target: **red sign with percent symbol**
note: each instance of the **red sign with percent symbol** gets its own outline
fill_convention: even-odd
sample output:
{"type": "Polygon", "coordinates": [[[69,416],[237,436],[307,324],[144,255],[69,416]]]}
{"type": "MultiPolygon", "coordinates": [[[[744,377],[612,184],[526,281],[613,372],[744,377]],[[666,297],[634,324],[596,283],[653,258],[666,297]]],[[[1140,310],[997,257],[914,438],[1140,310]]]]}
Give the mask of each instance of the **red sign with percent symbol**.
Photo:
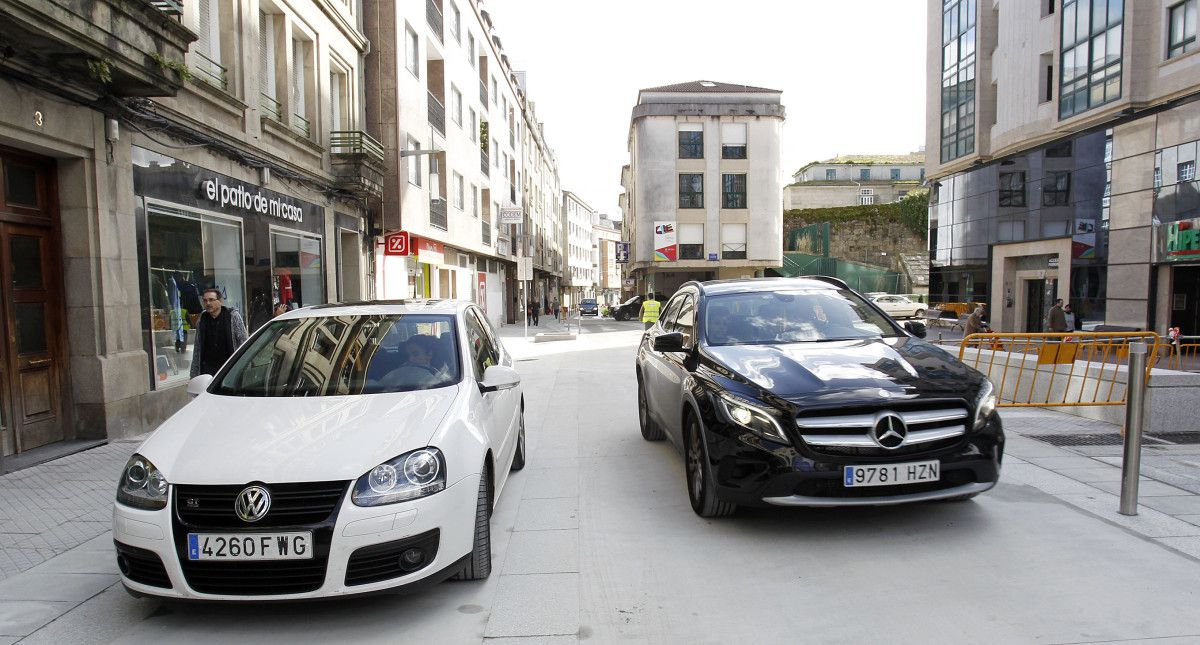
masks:
{"type": "Polygon", "coordinates": [[[385,237],[385,255],[396,256],[406,256],[410,255],[411,243],[410,233],[406,231],[402,231],[390,234],[385,237]]]}

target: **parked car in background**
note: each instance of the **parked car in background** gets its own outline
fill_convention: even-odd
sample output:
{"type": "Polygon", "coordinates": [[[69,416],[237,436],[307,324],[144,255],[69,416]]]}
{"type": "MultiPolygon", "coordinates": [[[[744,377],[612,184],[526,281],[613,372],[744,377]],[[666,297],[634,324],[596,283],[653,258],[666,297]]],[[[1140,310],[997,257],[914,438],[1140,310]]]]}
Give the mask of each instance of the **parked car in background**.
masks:
{"type": "Polygon", "coordinates": [[[582,299],[580,302],[579,311],[581,316],[599,316],[599,307],[597,301],[594,299],[582,299]]]}
{"type": "Polygon", "coordinates": [[[911,301],[907,296],[886,294],[870,296],[871,301],[886,313],[894,318],[922,318],[928,306],[923,303],[911,301]]]}
{"type": "Polygon", "coordinates": [[[631,320],[636,320],[640,319],[641,304],[644,299],[644,295],[636,295],[611,309],[613,318],[618,321],[631,320]]]}
{"type": "Polygon", "coordinates": [[[704,517],[728,515],[739,506],[807,506],[886,505],[933,500],[964,500],[992,488],[999,478],[1005,440],[992,383],[985,376],[924,339],[923,322],[896,323],[837,278],[752,279],[686,283],[664,306],[659,321],[646,332],[636,354],[637,404],[642,437],[651,441],[667,438],[684,453],[685,482],[693,511],[704,517]]]}
{"type": "Polygon", "coordinates": [[[486,317],[472,303],[421,300],[307,307],[278,316],[256,332],[216,374],[193,378],[186,389],[196,397],[143,442],[121,472],[113,513],[113,538],[122,582],[133,595],[196,600],[286,600],[344,596],[454,578],[473,580],[487,578],[491,569],[490,515],[510,473],[525,464],[524,402],[518,372],[486,317]]]}

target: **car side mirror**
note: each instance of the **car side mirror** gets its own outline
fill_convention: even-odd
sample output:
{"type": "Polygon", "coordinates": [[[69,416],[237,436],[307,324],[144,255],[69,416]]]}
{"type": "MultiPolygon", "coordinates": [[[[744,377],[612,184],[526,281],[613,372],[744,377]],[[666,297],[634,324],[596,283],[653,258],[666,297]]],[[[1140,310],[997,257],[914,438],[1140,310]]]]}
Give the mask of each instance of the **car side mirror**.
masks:
{"type": "Polygon", "coordinates": [[[653,347],[655,351],[662,352],[682,352],[686,351],[683,345],[683,336],[682,332],[673,332],[662,334],[655,337],[653,347]]]}
{"type": "Polygon", "coordinates": [[[483,378],[479,383],[480,391],[484,393],[510,389],[516,387],[520,382],[520,375],[511,367],[500,365],[494,365],[487,368],[484,373],[483,378]]]}
{"type": "Polygon", "coordinates": [[[189,380],[187,387],[187,393],[192,397],[198,396],[206,391],[213,380],[213,376],[208,374],[201,374],[189,380]]]}
{"type": "Polygon", "coordinates": [[[927,334],[927,330],[926,326],[923,322],[915,321],[908,321],[904,323],[904,328],[913,335],[919,338],[925,338],[927,334]]]}

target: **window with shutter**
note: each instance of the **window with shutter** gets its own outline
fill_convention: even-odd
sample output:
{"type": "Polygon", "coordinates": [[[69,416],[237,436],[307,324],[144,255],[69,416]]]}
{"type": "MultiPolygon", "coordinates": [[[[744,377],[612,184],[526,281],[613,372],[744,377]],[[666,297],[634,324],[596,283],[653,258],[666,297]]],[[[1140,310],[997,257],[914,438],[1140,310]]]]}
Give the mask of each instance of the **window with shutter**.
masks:
{"type": "Polygon", "coordinates": [[[293,53],[292,80],[291,84],[292,90],[293,111],[298,116],[303,116],[305,112],[305,95],[303,82],[304,64],[304,51],[303,42],[299,40],[293,40],[293,53]]]}
{"type": "Polygon", "coordinates": [[[215,0],[199,0],[198,7],[198,33],[197,50],[215,61],[219,62],[214,51],[216,48],[214,44],[219,43],[219,23],[214,13],[215,5],[215,0]]]}
{"type": "Polygon", "coordinates": [[[331,130],[344,130],[342,119],[342,75],[337,72],[331,72],[330,77],[330,85],[329,89],[330,97],[330,104],[331,130]]]}
{"type": "Polygon", "coordinates": [[[274,21],[274,15],[266,13],[260,13],[259,49],[260,71],[260,90],[263,95],[273,100],[277,98],[275,78],[274,21]]]}

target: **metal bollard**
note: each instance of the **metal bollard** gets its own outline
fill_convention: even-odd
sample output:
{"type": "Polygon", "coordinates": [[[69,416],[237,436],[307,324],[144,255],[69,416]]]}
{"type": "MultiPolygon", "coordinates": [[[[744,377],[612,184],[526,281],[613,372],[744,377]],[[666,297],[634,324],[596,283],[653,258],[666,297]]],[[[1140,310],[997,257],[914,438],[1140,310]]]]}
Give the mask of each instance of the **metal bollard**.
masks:
{"type": "Polygon", "coordinates": [[[1140,460],[1146,377],[1147,345],[1143,342],[1134,342],[1129,344],[1129,358],[1127,375],[1125,435],[1122,468],[1122,481],[1119,513],[1125,515],[1137,515],[1137,507],[1140,470],[1140,460]]]}

